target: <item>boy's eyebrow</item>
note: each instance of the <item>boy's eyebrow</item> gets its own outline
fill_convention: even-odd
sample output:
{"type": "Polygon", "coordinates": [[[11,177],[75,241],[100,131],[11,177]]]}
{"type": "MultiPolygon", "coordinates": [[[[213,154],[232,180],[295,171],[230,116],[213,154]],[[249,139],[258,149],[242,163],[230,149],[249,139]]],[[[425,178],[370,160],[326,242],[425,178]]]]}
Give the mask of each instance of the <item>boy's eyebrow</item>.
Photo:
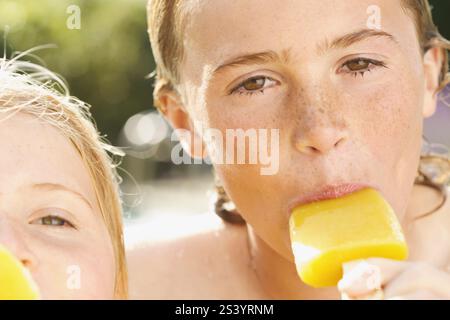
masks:
{"type": "MultiPolygon", "coordinates": [[[[288,64],[291,60],[291,52],[292,48],[284,49],[280,54],[272,50],[264,51],[255,53],[239,55],[227,60],[214,69],[213,74],[219,73],[225,69],[237,66],[243,66],[255,64],[276,63],[284,63],[288,64]]],[[[322,44],[317,47],[318,56],[328,50],[348,47],[356,43],[372,37],[386,37],[398,45],[398,42],[394,36],[384,31],[371,29],[364,29],[346,34],[335,39],[331,43],[326,40],[322,42],[322,44]]]]}
{"type": "Polygon", "coordinates": [[[92,210],[93,208],[91,204],[84,195],[64,185],[55,183],[38,183],[40,184],[35,184],[32,186],[34,190],[35,189],[47,191],[62,191],[71,193],[87,204],[92,210]]]}
{"type": "Polygon", "coordinates": [[[221,65],[214,69],[213,74],[219,73],[228,68],[238,66],[242,66],[255,64],[259,64],[279,62],[289,63],[290,59],[291,61],[290,55],[291,48],[282,51],[281,55],[276,52],[272,50],[248,54],[240,55],[227,60],[221,64],[221,65]]]}
{"type": "Polygon", "coordinates": [[[362,29],[357,31],[349,33],[334,39],[331,43],[326,40],[320,45],[318,46],[317,51],[319,55],[329,50],[334,49],[346,48],[358,42],[374,37],[385,37],[397,44],[399,43],[396,38],[391,34],[387,32],[381,30],[369,29],[362,29]]]}

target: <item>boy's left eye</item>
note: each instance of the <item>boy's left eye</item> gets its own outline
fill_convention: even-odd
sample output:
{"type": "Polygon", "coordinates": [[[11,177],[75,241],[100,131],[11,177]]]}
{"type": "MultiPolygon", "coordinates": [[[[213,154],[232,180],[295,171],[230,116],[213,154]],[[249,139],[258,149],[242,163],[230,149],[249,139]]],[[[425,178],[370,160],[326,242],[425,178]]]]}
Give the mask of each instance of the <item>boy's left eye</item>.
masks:
{"type": "Polygon", "coordinates": [[[73,228],[74,226],[68,221],[60,217],[53,215],[50,215],[37,219],[33,221],[34,224],[38,224],[46,226],[61,227],[69,227],[73,228]]]}
{"type": "Polygon", "coordinates": [[[365,76],[363,75],[367,72],[371,72],[371,70],[377,67],[382,67],[387,68],[386,64],[384,62],[372,59],[364,58],[357,58],[348,61],[344,63],[341,67],[339,71],[341,72],[348,73],[356,77],[358,75],[365,76]]]}

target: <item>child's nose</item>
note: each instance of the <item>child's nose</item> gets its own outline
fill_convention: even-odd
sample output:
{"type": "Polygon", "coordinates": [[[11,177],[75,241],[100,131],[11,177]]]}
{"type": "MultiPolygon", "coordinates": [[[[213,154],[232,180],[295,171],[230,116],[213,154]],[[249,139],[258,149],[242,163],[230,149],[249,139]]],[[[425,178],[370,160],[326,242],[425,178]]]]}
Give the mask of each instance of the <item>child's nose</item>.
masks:
{"type": "Polygon", "coordinates": [[[347,135],[346,132],[333,127],[315,127],[307,132],[297,136],[295,142],[295,146],[297,150],[305,154],[312,155],[317,154],[324,154],[344,143],[347,139],[347,135]]]}
{"type": "Polygon", "coordinates": [[[0,244],[4,246],[8,250],[30,271],[35,268],[36,264],[36,260],[34,256],[27,246],[27,241],[26,236],[21,232],[17,226],[14,226],[13,222],[9,222],[4,219],[0,219],[0,244]]]}

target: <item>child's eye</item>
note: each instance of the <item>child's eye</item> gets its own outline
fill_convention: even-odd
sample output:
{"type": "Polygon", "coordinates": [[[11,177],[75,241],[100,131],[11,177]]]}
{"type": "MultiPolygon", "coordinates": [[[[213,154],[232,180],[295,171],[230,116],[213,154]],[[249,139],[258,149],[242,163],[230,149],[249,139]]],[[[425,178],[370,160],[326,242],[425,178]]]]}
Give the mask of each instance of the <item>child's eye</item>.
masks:
{"type": "Polygon", "coordinates": [[[377,67],[382,67],[387,68],[386,64],[384,62],[372,59],[362,58],[356,58],[358,59],[353,59],[348,61],[343,64],[338,72],[342,72],[350,74],[356,77],[359,74],[363,77],[366,72],[370,72],[377,67]]]}
{"type": "Polygon", "coordinates": [[[46,226],[59,227],[67,227],[74,228],[74,227],[70,222],[65,219],[58,216],[52,215],[47,215],[49,216],[42,217],[37,219],[32,222],[34,224],[38,224],[46,226]]]}
{"type": "Polygon", "coordinates": [[[240,94],[251,95],[257,93],[264,93],[264,90],[273,86],[279,82],[271,78],[264,76],[256,76],[248,79],[239,84],[238,86],[231,90],[230,94],[237,94],[242,95],[240,94]]]}

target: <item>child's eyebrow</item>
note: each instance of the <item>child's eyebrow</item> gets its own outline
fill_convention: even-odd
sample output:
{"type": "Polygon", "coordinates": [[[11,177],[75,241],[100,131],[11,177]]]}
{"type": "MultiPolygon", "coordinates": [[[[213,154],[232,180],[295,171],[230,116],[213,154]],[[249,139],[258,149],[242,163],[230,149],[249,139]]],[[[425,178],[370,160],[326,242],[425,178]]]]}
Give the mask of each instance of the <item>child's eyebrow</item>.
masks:
{"type": "Polygon", "coordinates": [[[239,66],[242,66],[256,64],[272,63],[279,62],[289,63],[291,59],[290,58],[290,54],[291,48],[282,51],[281,55],[272,50],[248,54],[240,55],[227,60],[224,62],[213,71],[213,74],[217,74],[223,71],[228,68],[239,66]]]}
{"type": "Polygon", "coordinates": [[[330,43],[325,39],[322,44],[317,47],[317,52],[319,55],[324,53],[326,51],[333,49],[341,49],[346,48],[358,42],[360,42],[369,38],[376,37],[384,37],[390,40],[396,44],[399,44],[396,38],[391,34],[387,32],[381,30],[369,29],[363,29],[353,32],[352,32],[336,38],[330,43]]]}
{"type": "MultiPolygon", "coordinates": [[[[288,48],[279,53],[271,50],[247,54],[242,54],[226,60],[213,70],[213,75],[217,74],[228,68],[239,66],[245,66],[258,64],[275,63],[284,63],[289,64],[291,61],[291,54],[292,48],[288,48]]],[[[374,37],[385,37],[397,44],[399,43],[393,35],[384,31],[371,29],[363,29],[361,30],[355,31],[336,38],[330,42],[326,39],[317,47],[317,54],[320,55],[329,50],[342,48],[346,48],[358,42],[374,37]]]]}
{"type": "Polygon", "coordinates": [[[40,184],[35,184],[31,187],[34,189],[42,190],[47,191],[62,191],[71,193],[84,202],[93,210],[93,208],[91,204],[84,195],[64,185],[55,183],[38,183],[40,184]]]}

